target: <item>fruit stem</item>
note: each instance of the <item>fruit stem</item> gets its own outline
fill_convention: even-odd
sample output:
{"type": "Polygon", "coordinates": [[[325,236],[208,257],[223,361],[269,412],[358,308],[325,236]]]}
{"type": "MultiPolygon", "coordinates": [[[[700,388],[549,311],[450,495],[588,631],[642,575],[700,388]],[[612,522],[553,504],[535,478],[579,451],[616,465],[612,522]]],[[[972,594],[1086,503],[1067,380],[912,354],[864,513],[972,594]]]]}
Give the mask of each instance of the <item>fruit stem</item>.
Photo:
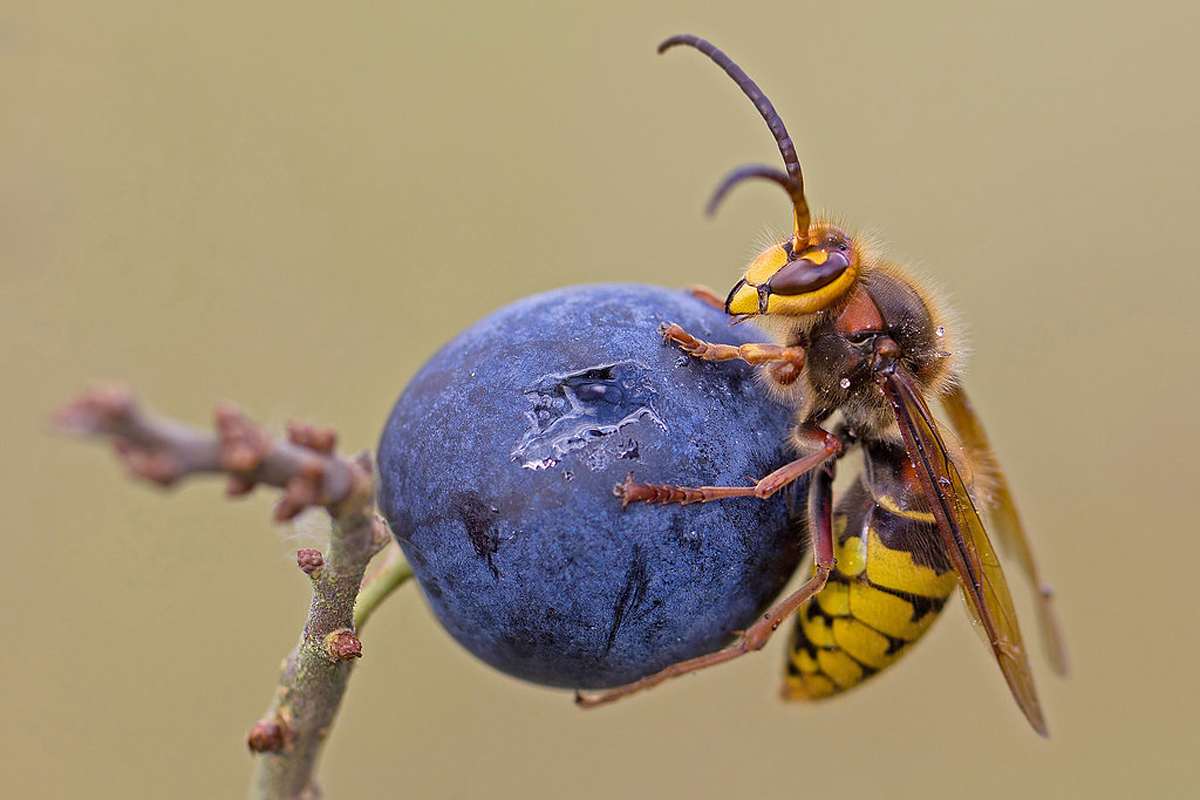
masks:
{"type": "Polygon", "coordinates": [[[413,576],[412,569],[405,560],[398,546],[394,542],[389,545],[380,562],[378,568],[365,578],[358,595],[354,611],[354,628],[360,633],[370,617],[383,601],[413,576]]]}

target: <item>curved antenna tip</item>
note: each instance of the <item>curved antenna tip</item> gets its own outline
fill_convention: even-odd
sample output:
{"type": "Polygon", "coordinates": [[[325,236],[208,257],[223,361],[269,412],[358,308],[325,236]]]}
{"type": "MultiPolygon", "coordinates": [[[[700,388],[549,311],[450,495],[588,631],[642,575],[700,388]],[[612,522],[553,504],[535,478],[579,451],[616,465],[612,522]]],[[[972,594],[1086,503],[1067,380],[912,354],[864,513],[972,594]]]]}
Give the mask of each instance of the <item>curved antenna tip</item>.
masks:
{"type": "Polygon", "coordinates": [[[763,179],[777,184],[787,192],[793,206],[796,240],[801,242],[806,240],[811,218],[809,208],[805,198],[802,181],[776,168],[763,165],[747,165],[735,169],[729,172],[714,191],[706,207],[707,215],[712,216],[731,189],[748,179],[763,179]]]}
{"type": "Polygon", "coordinates": [[[668,38],[659,44],[658,50],[660,54],[677,45],[689,46],[704,54],[729,76],[755,106],[774,137],[788,173],[798,182],[802,181],[801,169],[794,145],[781,118],[770,101],[755,82],[726,54],[706,39],[692,34],[679,34],[668,38]]]}
{"type": "Polygon", "coordinates": [[[682,44],[689,43],[699,37],[687,34],[677,34],[669,37],[665,39],[657,46],[656,51],[660,55],[675,46],[682,44]]]}
{"type": "Polygon", "coordinates": [[[710,197],[705,206],[704,211],[705,216],[709,218],[714,218],[729,190],[730,186],[722,184],[710,197]]]}

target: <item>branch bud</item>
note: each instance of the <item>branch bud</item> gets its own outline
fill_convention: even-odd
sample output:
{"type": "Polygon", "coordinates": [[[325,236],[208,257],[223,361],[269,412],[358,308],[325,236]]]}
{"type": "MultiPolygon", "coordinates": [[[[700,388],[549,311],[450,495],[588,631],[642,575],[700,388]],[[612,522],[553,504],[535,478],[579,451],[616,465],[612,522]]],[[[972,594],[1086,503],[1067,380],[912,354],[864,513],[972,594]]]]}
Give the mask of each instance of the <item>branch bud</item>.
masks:
{"type": "Polygon", "coordinates": [[[324,563],[323,555],[320,550],[312,548],[303,548],[298,550],[296,554],[298,567],[307,575],[315,580],[320,576],[324,563]]]}
{"type": "Polygon", "coordinates": [[[286,748],[288,733],[284,725],[278,719],[263,719],[255,723],[247,737],[247,746],[252,753],[280,753],[286,748]]]}
{"type": "Polygon", "coordinates": [[[349,628],[342,628],[329,633],[325,638],[324,642],[326,651],[331,660],[338,662],[348,661],[362,656],[362,643],[349,628]]]}

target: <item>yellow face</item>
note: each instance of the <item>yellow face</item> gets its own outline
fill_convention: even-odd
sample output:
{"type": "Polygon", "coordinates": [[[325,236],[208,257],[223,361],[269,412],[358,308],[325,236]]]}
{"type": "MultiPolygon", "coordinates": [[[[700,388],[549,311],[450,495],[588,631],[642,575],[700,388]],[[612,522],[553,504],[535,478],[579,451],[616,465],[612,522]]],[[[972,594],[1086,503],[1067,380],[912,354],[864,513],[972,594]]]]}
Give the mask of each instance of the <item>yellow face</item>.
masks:
{"type": "Polygon", "coordinates": [[[811,314],[824,309],[846,295],[860,274],[860,258],[851,238],[837,228],[825,225],[814,225],[810,232],[808,245],[798,253],[794,252],[792,240],[768,248],[752,261],[743,278],[731,291],[726,302],[726,312],[732,315],[748,315],[769,314],[796,316],[811,314]]]}

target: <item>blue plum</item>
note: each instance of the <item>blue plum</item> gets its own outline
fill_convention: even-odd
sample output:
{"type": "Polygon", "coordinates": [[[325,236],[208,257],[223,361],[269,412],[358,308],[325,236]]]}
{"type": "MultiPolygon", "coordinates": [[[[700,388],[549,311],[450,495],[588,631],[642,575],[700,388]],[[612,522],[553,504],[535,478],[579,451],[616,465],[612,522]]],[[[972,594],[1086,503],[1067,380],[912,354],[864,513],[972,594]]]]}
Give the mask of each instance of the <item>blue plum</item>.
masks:
{"type": "Polygon", "coordinates": [[[379,444],[380,504],[436,616],[455,639],[482,660],[510,675],[550,686],[589,688],[611,687],[724,645],[781,591],[805,550],[805,481],[767,501],[736,499],[686,507],[634,505],[624,510],[612,489],[632,471],[639,480],[690,485],[747,484],[789,460],[789,411],[766,396],[747,365],[699,363],[663,342],[658,327],[673,320],[701,338],[736,344],[763,338],[749,325],[730,327],[727,316],[682,292],[641,285],[593,285],[567,288],[527,298],[495,313],[452,340],[419,371],[396,403],[379,444]]]}

